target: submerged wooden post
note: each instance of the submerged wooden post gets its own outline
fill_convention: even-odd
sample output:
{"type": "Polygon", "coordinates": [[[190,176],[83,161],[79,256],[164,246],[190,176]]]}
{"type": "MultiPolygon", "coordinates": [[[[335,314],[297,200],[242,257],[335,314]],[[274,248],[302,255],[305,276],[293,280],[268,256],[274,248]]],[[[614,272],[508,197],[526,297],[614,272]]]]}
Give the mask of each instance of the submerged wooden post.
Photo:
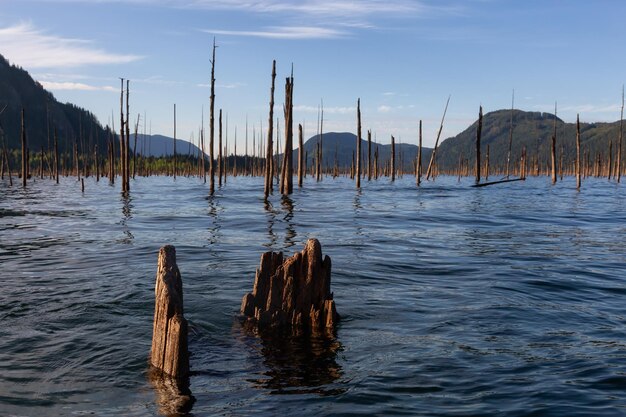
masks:
{"type": "Polygon", "coordinates": [[[155,303],[152,344],[150,360],[151,365],[158,369],[163,373],[172,377],[181,379],[189,376],[189,357],[187,343],[188,325],[183,313],[183,292],[181,276],[176,263],[176,252],[174,246],[166,245],[159,250],[155,289],[155,303]]]}
{"type": "Polygon", "coordinates": [[[256,272],[253,290],[242,298],[241,314],[260,327],[289,327],[295,331],[317,332],[323,330],[332,330],[339,319],[330,287],[331,283],[331,261],[328,256],[322,257],[322,249],[318,240],[310,239],[306,244],[304,250],[284,260],[282,253],[267,252],[262,255],[260,265],[256,272]]]}

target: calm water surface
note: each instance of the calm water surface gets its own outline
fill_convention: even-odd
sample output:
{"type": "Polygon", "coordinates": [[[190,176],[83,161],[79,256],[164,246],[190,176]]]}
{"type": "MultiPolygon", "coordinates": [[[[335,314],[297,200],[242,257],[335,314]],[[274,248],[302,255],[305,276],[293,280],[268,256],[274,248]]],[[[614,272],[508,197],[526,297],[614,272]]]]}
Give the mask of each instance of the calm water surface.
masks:
{"type": "Polygon", "coordinates": [[[262,198],[262,178],[233,178],[211,198],[207,186],[196,179],[149,178],[133,181],[131,198],[123,199],[117,187],[88,178],[84,195],[75,179],[63,178],[60,185],[38,180],[26,190],[0,183],[0,416],[54,416],[58,415],[145,416],[160,414],[157,393],[148,379],[147,359],[151,338],[157,251],[163,244],[175,244],[184,284],[186,315],[190,323],[191,389],[196,400],[191,413],[196,416],[292,415],[573,416],[626,416],[626,186],[589,178],[578,193],[572,178],[553,188],[546,177],[474,190],[469,179],[439,178],[417,190],[410,176],[390,184],[386,179],[364,184],[360,193],[348,179],[309,181],[287,201],[274,195],[266,205],[262,198]],[[333,263],[333,289],[341,321],[334,340],[303,341],[260,337],[243,329],[237,316],[242,296],[250,290],[261,253],[270,249],[292,255],[308,238],[317,237],[333,263]]]}

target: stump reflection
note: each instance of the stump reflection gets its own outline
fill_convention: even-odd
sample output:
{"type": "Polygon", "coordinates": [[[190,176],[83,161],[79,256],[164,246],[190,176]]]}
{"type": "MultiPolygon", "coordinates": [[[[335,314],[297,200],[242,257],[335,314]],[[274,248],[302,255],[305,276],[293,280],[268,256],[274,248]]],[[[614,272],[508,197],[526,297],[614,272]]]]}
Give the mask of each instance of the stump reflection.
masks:
{"type": "Polygon", "coordinates": [[[346,389],[330,386],[343,376],[342,368],[337,362],[337,355],[344,348],[335,336],[329,332],[314,334],[303,333],[295,334],[291,331],[275,329],[260,329],[253,323],[245,320],[242,325],[245,333],[256,337],[260,342],[259,348],[263,358],[263,363],[267,369],[262,377],[249,380],[257,387],[270,390],[270,394],[313,394],[333,396],[342,393],[346,389]]]}
{"type": "Polygon", "coordinates": [[[189,387],[189,378],[182,378],[176,379],[165,374],[157,368],[151,367],[148,373],[148,378],[156,393],[156,400],[159,414],[169,417],[180,416],[185,415],[191,411],[195,399],[191,394],[189,387]]]}

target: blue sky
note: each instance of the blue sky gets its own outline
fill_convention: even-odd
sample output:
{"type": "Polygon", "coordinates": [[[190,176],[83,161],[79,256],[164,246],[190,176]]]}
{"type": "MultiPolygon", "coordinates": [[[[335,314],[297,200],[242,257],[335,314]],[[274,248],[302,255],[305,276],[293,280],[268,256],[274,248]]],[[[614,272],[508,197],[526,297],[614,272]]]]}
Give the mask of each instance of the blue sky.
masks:
{"type": "Polygon", "coordinates": [[[389,0],[223,0],[0,0],[0,52],[11,62],[25,68],[61,101],[69,101],[93,111],[104,125],[119,112],[119,76],[131,80],[131,118],[145,113],[152,132],[173,136],[173,104],[177,105],[177,137],[196,140],[204,105],[206,128],[208,118],[211,45],[214,35],[218,46],[216,61],[216,108],[227,114],[230,143],[237,127],[238,151],[243,150],[246,118],[251,142],[253,129],[266,133],[272,59],[277,59],[276,115],[282,116],[285,78],[294,66],[294,120],[304,124],[307,138],[316,132],[318,104],[324,100],[324,131],[356,131],[356,101],[361,98],[363,130],[371,129],[378,142],[389,143],[391,134],[403,142],[416,143],[418,120],[424,120],[424,144],[432,147],[448,94],[451,98],[442,139],[458,133],[475,120],[481,103],[485,112],[511,107],[511,90],[515,89],[515,108],[531,111],[552,111],[557,100],[560,118],[573,122],[578,112],[583,121],[618,121],[626,66],[625,39],[626,1],[389,0]]]}

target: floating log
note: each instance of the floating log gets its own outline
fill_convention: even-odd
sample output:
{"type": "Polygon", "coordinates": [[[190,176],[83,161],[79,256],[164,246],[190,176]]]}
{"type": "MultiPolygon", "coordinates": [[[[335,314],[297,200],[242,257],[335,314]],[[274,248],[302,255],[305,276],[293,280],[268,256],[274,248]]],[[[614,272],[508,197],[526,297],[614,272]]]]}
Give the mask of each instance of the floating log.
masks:
{"type": "Polygon", "coordinates": [[[514,179],[505,179],[496,181],[480,183],[476,183],[470,187],[482,187],[497,184],[512,182],[519,181],[525,181],[525,178],[516,178],[514,179]]]}
{"type": "Polygon", "coordinates": [[[189,374],[189,356],[187,346],[187,323],[183,313],[183,301],[182,282],[179,270],[176,263],[176,252],[173,246],[168,245],[161,248],[159,252],[155,289],[155,303],[152,344],[150,360],[151,365],[158,369],[164,374],[177,378],[187,378],[189,374]]]}
{"type": "Polygon", "coordinates": [[[256,272],[253,290],[242,298],[241,313],[260,327],[289,328],[297,332],[301,330],[314,333],[320,330],[332,330],[339,319],[330,287],[331,281],[331,260],[328,256],[322,257],[322,249],[318,240],[310,239],[306,244],[304,250],[287,259],[283,259],[282,253],[268,252],[262,254],[260,266],[256,272]]]}

